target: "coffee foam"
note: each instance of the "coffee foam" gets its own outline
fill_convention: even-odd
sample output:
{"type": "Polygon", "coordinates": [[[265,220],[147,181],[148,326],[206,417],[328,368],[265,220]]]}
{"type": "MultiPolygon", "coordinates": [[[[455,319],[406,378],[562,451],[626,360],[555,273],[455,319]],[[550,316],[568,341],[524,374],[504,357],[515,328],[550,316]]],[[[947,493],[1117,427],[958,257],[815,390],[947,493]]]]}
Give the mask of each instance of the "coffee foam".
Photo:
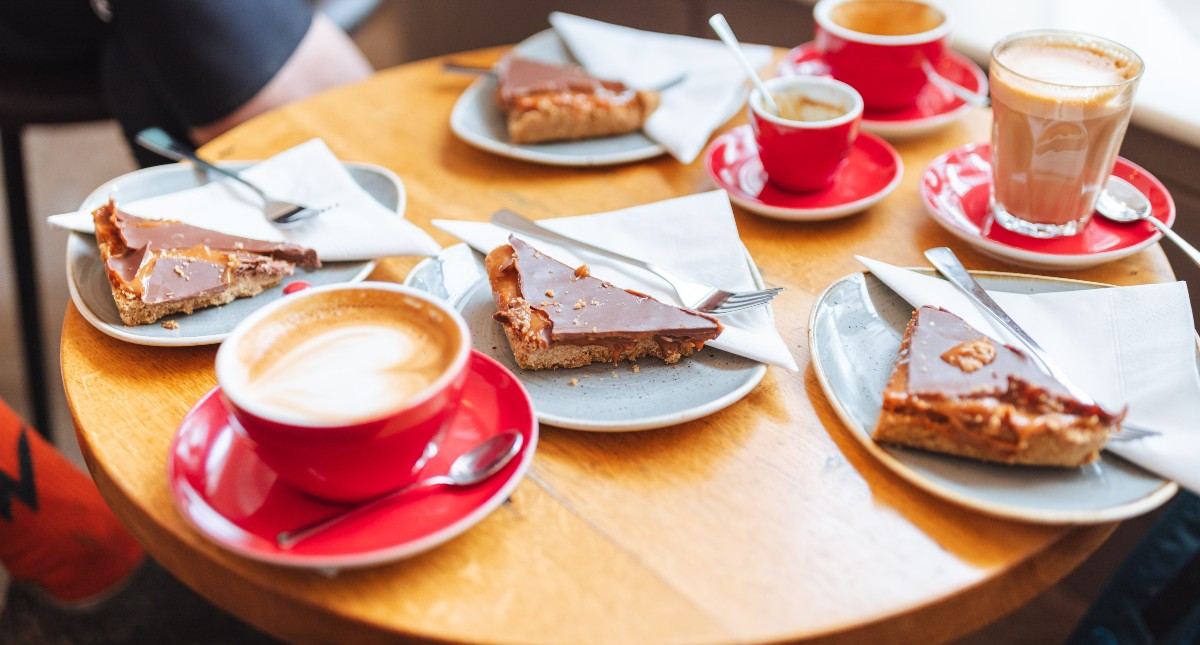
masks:
{"type": "Polygon", "coordinates": [[[390,292],[363,291],[324,294],[283,310],[242,337],[238,358],[244,369],[244,379],[239,385],[240,398],[272,418],[310,424],[349,422],[379,417],[400,407],[434,383],[444,373],[454,359],[459,341],[454,323],[439,310],[419,300],[390,292]]]}
{"type": "Polygon", "coordinates": [[[1136,71],[1126,57],[1117,52],[1089,45],[1059,42],[1035,42],[1013,44],[998,55],[997,60],[1013,72],[1034,80],[1063,86],[1090,87],[1116,85],[1131,79],[1136,75],[1136,71]]]}
{"type": "Polygon", "coordinates": [[[1141,73],[1141,63],[1122,51],[1095,41],[1049,36],[1029,39],[1000,46],[995,53],[991,73],[991,90],[994,101],[1000,101],[1019,111],[1045,118],[1068,119],[1098,118],[1127,109],[1128,83],[1141,73]]]}

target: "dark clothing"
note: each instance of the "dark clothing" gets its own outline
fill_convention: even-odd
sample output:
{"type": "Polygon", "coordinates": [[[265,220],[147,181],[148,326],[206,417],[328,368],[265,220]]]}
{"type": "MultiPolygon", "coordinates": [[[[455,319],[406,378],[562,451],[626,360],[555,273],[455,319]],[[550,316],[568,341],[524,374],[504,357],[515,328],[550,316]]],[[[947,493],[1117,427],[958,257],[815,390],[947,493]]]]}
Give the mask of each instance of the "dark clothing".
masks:
{"type": "MultiPolygon", "coordinates": [[[[105,22],[86,0],[0,0],[0,66],[28,69],[96,66],[110,108],[130,140],[139,130],[155,125],[186,141],[188,129],[216,122],[247,102],[271,80],[295,50],[311,25],[314,11],[307,0],[112,0],[95,4],[111,6],[110,20],[105,22]]],[[[135,154],[142,165],[163,164],[166,160],[134,146],[135,154]]]]}

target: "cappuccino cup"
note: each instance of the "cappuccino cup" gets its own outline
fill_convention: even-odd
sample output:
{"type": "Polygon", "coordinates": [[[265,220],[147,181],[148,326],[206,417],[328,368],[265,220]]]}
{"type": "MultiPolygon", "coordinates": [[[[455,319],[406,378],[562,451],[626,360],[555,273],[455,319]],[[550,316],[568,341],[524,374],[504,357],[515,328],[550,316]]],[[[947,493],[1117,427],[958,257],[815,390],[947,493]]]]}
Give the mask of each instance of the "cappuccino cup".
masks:
{"type": "Polygon", "coordinates": [[[952,26],[949,16],[932,4],[916,0],[821,0],[814,8],[816,46],[834,78],[847,83],[861,93],[867,111],[893,111],[911,107],[928,82],[930,70],[936,69],[945,54],[952,26]]]}
{"type": "Polygon", "coordinates": [[[1067,31],[1036,31],[1016,34],[1000,40],[992,49],[989,76],[993,110],[991,210],[996,223],[1007,229],[1038,238],[1069,236],[1079,233],[1091,218],[1097,200],[1113,168],[1130,119],[1136,90],[1144,65],[1138,54],[1119,44],[1093,35],[1067,31]]]}
{"type": "Polygon", "coordinates": [[[426,461],[436,453],[439,440],[454,417],[468,373],[471,337],[460,314],[432,296],[397,284],[367,282],[350,285],[331,285],[303,290],[267,305],[239,323],[217,350],[216,373],[223,402],[232,416],[234,429],[250,441],[256,454],[287,484],[316,497],[347,502],[365,500],[414,482],[426,461]]]}
{"type": "Polygon", "coordinates": [[[857,135],[863,111],[863,100],[853,87],[831,78],[813,76],[775,77],[764,82],[765,86],[780,110],[777,114],[768,105],[758,87],[751,92],[748,103],[749,119],[762,165],[769,181],[785,190],[795,192],[814,192],[828,187],[845,164],[857,135]]]}

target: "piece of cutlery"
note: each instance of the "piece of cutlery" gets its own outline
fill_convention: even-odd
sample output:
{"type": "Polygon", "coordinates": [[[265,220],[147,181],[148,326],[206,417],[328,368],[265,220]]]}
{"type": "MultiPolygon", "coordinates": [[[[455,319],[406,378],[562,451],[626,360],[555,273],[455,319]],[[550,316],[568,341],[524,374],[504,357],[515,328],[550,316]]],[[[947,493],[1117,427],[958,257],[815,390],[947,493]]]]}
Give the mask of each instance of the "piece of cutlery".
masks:
{"type": "Polygon", "coordinates": [[[1200,250],[1189,243],[1164,223],[1153,217],[1151,204],[1144,194],[1136,187],[1124,179],[1114,176],[1110,176],[1096,203],[1096,210],[1104,217],[1117,222],[1126,223],[1144,220],[1149,222],[1176,244],[1196,265],[1200,267],[1200,250]]]}
{"type": "Polygon", "coordinates": [[[281,225],[293,223],[316,216],[337,204],[315,207],[272,197],[259,187],[243,178],[238,173],[222,168],[199,157],[194,149],[177,140],[165,131],[156,127],[143,130],[137,134],[136,140],[139,145],[164,156],[177,161],[188,160],[199,166],[245,185],[258,195],[264,201],[264,217],[273,224],[281,225]]]}
{"type": "MultiPolygon", "coordinates": [[[[1030,357],[1041,370],[1054,378],[1075,398],[1087,404],[1099,405],[1093,398],[1073,383],[1053,361],[1042,347],[1000,307],[966,269],[951,249],[944,246],[925,250],[924,255],[938,271],[986,313],[1011,332],[1026,349],[1030,357]]],[[[1159,432],[1123,423],[1121,429],[1109,439],[1123,441],[1159,435],[1159,432]]]]}
{"type": "Polygon", "coordinates": [[[748,76],[763,96],[763,103],[773,114],[780,115],[780,109],[773,95],[769,92],[758,73],[743,52],[740,44],[722,13],[717,13],[710,17],[709,22],[710,26],[722,41],[729,48],[743,68],[748,76]]]}
{"type": "Polygon", "coordinates": [[[579,249],[633,266],[654,274],[668,283],[675,291],[681,304],[686,308],[703,313],[718,315],[730,314],[766,304],[773,300],[783,288],[770,288],[756,291],[732,292],[685,280],[654,264],[626,256],[552,231],[505,208],[492,214],[491,223],[514,232],[579,249]]]}
{"type": "Polygon", "coordinates": [[[486,480],[498,472],[518,454],[524,442],[524,436],[513,429],[490,437],[459,456],[453,461],[447,474],[423,479],[397,490],[364,502],[347,510],[295,529],[277,534],[276,543],[279,548],[286,550],[347,520],[373,511],[414,490],[436,486],[451,486],[460,487],[476,485],[486,480]]]}
{"type": "MultiPolygon", "coordinates": [[[[476,66],[450,62],[443,62],[443,71],[457,73],[469,74],[479,76],[485,75],[494,78],[498,77],[494,67],[476,66]]],[[[688,72],[681,72],[676,75],[656,84],[643,88],[662,92],[681,83],[688,78],[688,72]]]]}
{"type": "Polygon", "coordinates": [[[937,72],[928,60],[922,63],[922,69],[930,82],[948,91],[958,98],[971,105],[990,108],[991,100],[987,94],[981,94],[971,90],[943,76],[937,72]]]}

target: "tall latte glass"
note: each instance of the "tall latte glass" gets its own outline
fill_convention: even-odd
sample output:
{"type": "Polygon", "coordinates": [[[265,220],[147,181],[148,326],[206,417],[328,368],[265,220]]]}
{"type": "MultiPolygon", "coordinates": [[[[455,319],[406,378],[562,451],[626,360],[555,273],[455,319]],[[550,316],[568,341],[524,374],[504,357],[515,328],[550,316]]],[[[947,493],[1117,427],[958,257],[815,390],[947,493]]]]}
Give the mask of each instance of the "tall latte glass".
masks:
{"type": "Polygon", "coordinates": [[[1097,199],[1112,170],[1130,118],[1135,92],[1143,71],[1142,59],[1128,48],[1107,39],[1070,31],[1036,31],[1014,34],[998,42],[991,52],[990,81],[994,118],[991,149],[993,172],[992,212],[997,223],[1010,230],[1043,239],[1078,234],[1091,218],[1097,199]]]}

